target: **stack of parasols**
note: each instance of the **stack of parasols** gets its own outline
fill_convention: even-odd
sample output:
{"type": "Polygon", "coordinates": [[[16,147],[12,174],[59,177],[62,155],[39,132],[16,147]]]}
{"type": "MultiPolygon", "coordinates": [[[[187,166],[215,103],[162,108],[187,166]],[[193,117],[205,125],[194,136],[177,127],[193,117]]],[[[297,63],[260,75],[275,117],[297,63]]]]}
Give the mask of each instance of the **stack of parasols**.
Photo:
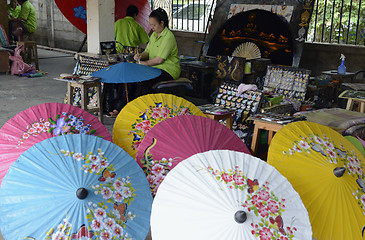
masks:
{"type": "Polygon", "coordinates": [[[112,240],[121,239],[145,239],[151,227],[152,239],[160,240],[175,239],[261,239],[265,240],[280,239],[362,239],[365,209],[364,158],[357,148],[338,133],[325,126],[308,122],[297,122],[288,124],[277,133],[271,143],[267,163],[251,155],[244,142],[223,124],[207,118],[195,105],[185,99],[168,94],[149,94],[129,102],[121,111],[115,121],[112,137],[96,117],[81,109],[67,104],[47,103],[31,107],[10,119],[0,130],[0,230],[6,240],[23,239],[47,240],[74,239],[112,240]]]}

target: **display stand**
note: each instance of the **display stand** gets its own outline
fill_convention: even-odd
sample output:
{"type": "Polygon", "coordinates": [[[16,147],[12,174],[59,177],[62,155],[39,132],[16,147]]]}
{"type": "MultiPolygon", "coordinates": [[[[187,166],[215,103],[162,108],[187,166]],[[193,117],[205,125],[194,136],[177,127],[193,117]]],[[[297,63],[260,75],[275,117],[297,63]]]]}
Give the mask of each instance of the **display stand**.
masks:
{"type": "Polygon", "coordinates": [[[103,122],[103,113],[101,99],[101,85],[100,81],[96,80],[98,81],[75,82],[71,82],[73,81],[68,82],[68,104],[72,104],[74,101],[74,96],[73,92],[78,88],[80,89],[81,93],[81,108],[85,110],[90,113],[98,113],[98,117],[100,122],[103,122]],[[89,102],[88,91],[89,88],[96,88],[97,94],[97,102],[96,107],[92,106],[89,106],[89,102]]]}

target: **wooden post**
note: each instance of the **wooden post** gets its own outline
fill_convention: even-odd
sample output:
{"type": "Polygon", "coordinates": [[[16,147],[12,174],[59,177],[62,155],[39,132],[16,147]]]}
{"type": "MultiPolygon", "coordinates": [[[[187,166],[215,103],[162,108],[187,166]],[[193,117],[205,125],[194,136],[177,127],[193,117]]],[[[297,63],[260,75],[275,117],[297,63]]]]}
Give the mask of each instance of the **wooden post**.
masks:
{"type": "Polygon", "coordinates": [[[0,24],[2,24],[6,32],[7,36],[9,35],[8,28],[8,23],[7,6],[7,1],[5,0],[0,0],[0,9],[3,9],[0,12],[0,24]]]}

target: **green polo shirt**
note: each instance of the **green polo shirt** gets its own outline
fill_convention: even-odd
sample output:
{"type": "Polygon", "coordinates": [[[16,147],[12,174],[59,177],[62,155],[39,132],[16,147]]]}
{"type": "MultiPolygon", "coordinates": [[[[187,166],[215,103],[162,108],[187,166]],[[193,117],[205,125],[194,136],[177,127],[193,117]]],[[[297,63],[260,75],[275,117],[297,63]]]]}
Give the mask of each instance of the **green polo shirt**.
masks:
{"type": "Polygon", "coordinates": [[[21,10],[19,16],[19,18],[22,18],[26,20],[24,23],[25,26],[30,33],[36,32],[35,31],[37,27],[37,15],[35,9],[32,4],[28,1],[25,1],[21,6],[21,10]]]}
{"type": "Polygon", "coordinates": [[[159,37],[157,37],[157,33],[153,33],[150,38],[150,41],[145,50],[149,55],[149,60],[158,56],[165,59],[163,63],[158,65],[152,66],[163,70],[168,73],[175,79],[179,78],[181,70],[180,69],[180,64],[178,54],[177,42],[172,32],[166,27],[161,33],[159,37]]]}
{"type": "Polygon", "coordinates": [[[115,22],[115,33],[116,41],[121,43],[122,44],[117,43],[116,45],[117,49],[118,52],[122,52],[123,46],[137,47],[140,43],[144,44],[148,42],[149,40],[148,34],[147,34],[145,30],[140,24],[135,21],[133,17],[127,16],[126,18],[120,19],[115,22]]]}
{"type": "MultiPolygon", "coordinates": [[[[21,7],[20,6],[16,6],[15,10],[14,8],[13,10],[10,4],[8,4],[7,7],[9,11],[14,18],[18,18],[19,14],[21,10],[21,7]]],[[[11,16],[8,15],[8,18],[11,19],[11,16]]]]}

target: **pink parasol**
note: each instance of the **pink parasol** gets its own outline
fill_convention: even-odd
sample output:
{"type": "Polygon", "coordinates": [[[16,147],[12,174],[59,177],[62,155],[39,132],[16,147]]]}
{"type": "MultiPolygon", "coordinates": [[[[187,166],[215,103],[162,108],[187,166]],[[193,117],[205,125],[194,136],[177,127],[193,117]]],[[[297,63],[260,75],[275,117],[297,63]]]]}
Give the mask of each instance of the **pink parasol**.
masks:
{"type": "Polygon", "coordinates": [[[27,109],[17,114],[12,118],[6,122],[0,130],[0,185],[11,164],[17,160],[20,155],[35,144],[51,137],[67,134],[83,134],[99,136],[109,141],[112,141],[111,135],[106,128],[96,117],[82,109],[71,105],[58,103],[44,103],[27,109]]]}
{"type": "MultiPolygon", "coordinates": [[[[86,8],[86,0],[55,0],[56,4],[64,16],[77,28],[81,31],[86,34],[87,33],[86,8]]],[[[143,26],[148,34],[151,29],[149,25],[149,14],[151,13],[151,9],[148,0],[115,0],[115,21],[121,18],[125,17],[127,7],[132,4],[136,6],[139,10],[139,13],[137,17],[136,21],[143,26]]]]}
{"type": "Polygon", "coordinates": [[[175,167],[178,163],[195,154],[211,150],[231,150],[250,154],[249,150],[242,140],[235,134],[225,126],[214,120],[199,116],[189,115],[184,115],[165,120],[159,123],[155,126],[146,134],[137,151],[136,160],[147,176],[153,194],[154,196],[159,185],[165,177],[168,172],[175,167]]]}

